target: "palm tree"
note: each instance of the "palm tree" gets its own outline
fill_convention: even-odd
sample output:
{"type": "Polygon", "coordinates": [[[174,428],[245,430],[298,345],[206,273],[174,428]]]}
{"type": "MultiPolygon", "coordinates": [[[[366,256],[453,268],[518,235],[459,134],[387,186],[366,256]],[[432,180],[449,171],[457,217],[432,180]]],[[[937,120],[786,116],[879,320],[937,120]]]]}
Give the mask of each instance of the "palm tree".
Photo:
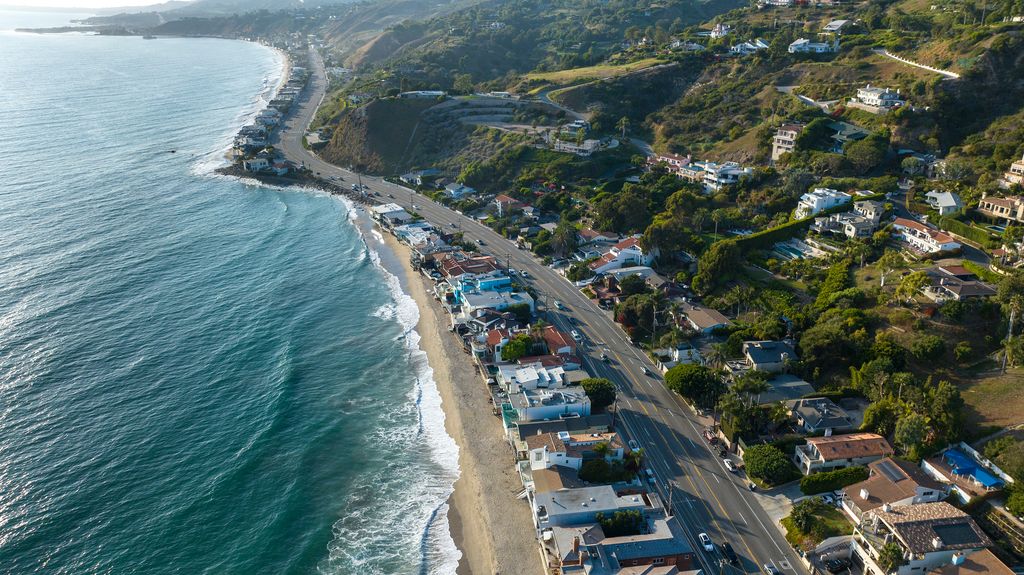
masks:
{"type": "Polygon", "coordinates": [[[610,452],[610,446],[608,442],[603,441],[594,445],[593,449],[594,453],[603,459],[607,458],[610,452]]]}
{"type": "Polygon", "coordinates": [[[755,397],[759,397],[760,394],[767,391],[771,388],[767,381],[767,375],[763,372],[755,370],[751,370],[744,373],[738,377],[732,389],[738,394],[742,394],[747,395],[750,407],[755,406],[755,397]]]}
{"type": "Polygon", "coordinates": [[[623,116],[617,121],[616,126],[621,132],[622,139],[625,139],[627,131],[630,125],[630,121],[627,116],[623,116]]]}
{"type": "Polygon", "coordinates": [[[1003,305],[1004,309],[1009,312],[1008,327],[1007,335],[1004,342],[1006,347],[1003,357],[1002,366],[1002,370],[1005,371],[1006,367],[1010,343],[1013,337],[1014,328],[1016,319],[1024,306],[1024,274],[1017,272],[1005,278],[1000,284],[998,291],[998,298],[1003,305]]]}
{"type": "Polygon", "coordinates": [[[726,364],[727,358],[726,345],[723,343],[716,343],[711,345],[706,358],[709,365],[715,368],[723,368],[726,364]]]}

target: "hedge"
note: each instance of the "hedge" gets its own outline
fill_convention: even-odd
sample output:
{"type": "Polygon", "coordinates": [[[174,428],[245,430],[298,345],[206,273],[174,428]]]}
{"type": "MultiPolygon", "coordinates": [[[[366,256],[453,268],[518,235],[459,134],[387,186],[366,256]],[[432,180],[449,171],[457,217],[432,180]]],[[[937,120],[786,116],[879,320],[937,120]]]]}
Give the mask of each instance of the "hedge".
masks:
{"type": "Polygon", "coordinates": [[[940,229],[944,231],[948,231],[986,247],[990,247],[992,243],[992,235],[982,229],[972,226],[948,216],[944,216],[939,219],[938,225],[940,229]]]}
{"type": "Polygon", "coordinates": [[[840,399],[851,398],[866,398],[863,392],[853,387],[846,386],[836,390],[816,391],[805,395],[804,398],[826,398],[838,403],[840,399]]]}
{"type": "Polygon", "coordinates": [[[970,260],[963,260],[963,266],[965,268],[982,280],[994,284],[999,284],[1005,277],[997,273],[970,260]]]}
{"type": "Polygon", "coordinates": [[[867,479],[869,475],[868,468],[860,466],[856,466],[804,476],[800,481],[800,489],[805,495],[810,495],[837,490],[867,479]]]}

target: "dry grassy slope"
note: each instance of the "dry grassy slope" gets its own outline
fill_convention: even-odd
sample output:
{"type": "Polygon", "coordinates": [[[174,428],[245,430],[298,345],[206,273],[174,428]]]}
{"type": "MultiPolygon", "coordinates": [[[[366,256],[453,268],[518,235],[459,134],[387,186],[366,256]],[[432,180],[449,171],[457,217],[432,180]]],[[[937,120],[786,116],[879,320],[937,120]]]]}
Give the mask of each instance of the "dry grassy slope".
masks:
{"type": "Polygon", "coordinates": [[[382,32],[374,36],[357,49],[346,62],[347,66],[358,69],[379,63],[401,52],[418,47],[432,40],[430,36],[421,36],[416,33],[409,31],[400,32],[393,29],[382,32]]]}

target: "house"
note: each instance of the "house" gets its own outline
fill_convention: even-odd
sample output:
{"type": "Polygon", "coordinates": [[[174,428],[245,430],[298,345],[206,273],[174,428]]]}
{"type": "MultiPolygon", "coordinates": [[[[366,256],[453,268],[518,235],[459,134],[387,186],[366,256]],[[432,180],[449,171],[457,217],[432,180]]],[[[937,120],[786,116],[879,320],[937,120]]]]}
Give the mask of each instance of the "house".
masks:
{"type": "Polygon", "coordinates": [[[730,326],[732,323],[726,316],[714,309],[685,302],[680,305],[680,310],[686,323],[694,330],[705,335],[712,333],[716,329],[730,326]]]}
{"type": "Polygon", "coordinates": [[[827,25],[823,27],[822,31],[828,33],[836,33],[841,31],[845,27],[850,24],[850,20],[841,19],[830,21],[827,25]]]}
{"type": "Polygon", "coordinates": [[[681,50],[685,52],[697,52],[702,51],[706,48],[698,43],[676,39],[669,45],[670,49],[675,50],[681,50]]]}
{"type": "Polygon", "coordinates": [[[277,161],[273,162],[270,168],[271,172],[278,176],[283,176],[287,174],[290,168],[290,163],[286,161],[282,160],[277,161]]]}
{"type": "Polygon", "coordinates": [[[821,434],[830,435],[837,432],[845,432],[852,431],[854,427],[853,421],[849,414],[829,398],[817,398],[799,399],[792,405],[791,412],[797,423],[807,434],[821,434]]]}
{"type": "Polygon", "coordinates": [[[779,160],[783,154],[791,152],[795,150],[796,140],[804,128],[805,124],[793,123],[781,125],[772,141],[772,148],[771,159],[773,162],[779,160]]]}
{"type": "Polygon", "coordinates": [[[783,402],[788,404],[793,403],[804,397],[815,393],[815,389],[810,383],[792,374],[777,374],[767,381],[768,389],[757,396],[756,401],[758,405],[771,405],[783,402]]]}
{"type": "Polygon", "coordinates": [[[968,553],[962,553],[955,555],[950,563],[931,571],[928,575],[1015,575],[1015,572],[1004,563],[989,549],[984,549],[968,553]]]}
{"type": "Polygon", "coordinates": [[[554,433],[567,432],[571,434],[607,433],[611,428],[611,417],[605,413],[595,415],[535,421],[516,421],[506,431],[509,441],[515,452],[517,460],[526,461],[529,456],[529,448],[526,443],[526,439],[532,436],[548,433],[554,433]]]}
{"type": "Polygon", "coordinates": [[[658,256],[659,252],[657,248],[645,249],[641,244],[639,234],[620,241],[611,247],[607,253],[589,264],[589,268],[596,274],[601,274],[622,267],[626,264],[650,266],[658,256]]]}
{"type": "Polygon", "coordinates": [[[835,207],[843,205],[853,200],[850,194],[827,188],[815,188],[815,189],[802,195],[794,214],[794,218],[801,219],[806,218],[835,207]]]}
{"type": "Polygon", "coordinates": [[[535,309],[535,301],[528,293],[516,293],[493,291],[467,291],[462,293],[461,303],[463,311],[470,314],[481,309],[490,309],[501,311],[515,305],[525,304],[529,307],[531,314],[535,309]]]}
{"type": "Polygon", "coordinates": [[[409,185],[416,186],[424,186],[436,177],[440,175],[440,171],[436,169],[426,169],[422,170],[417,170],[404,174],[399,177],[400,181],[409,185]]]}
{"type": "Polygon", "coordinates": [[[742,352],[745,356],[746,364],[750,369],[772,373],[777,373],[783,371],[787,363],[799,359],[795,350],[790,343],[783,341],[745,341],[742,347],[742,352]]]}
{"type": "Polygon", "coordinates": [[[992,218],[997,221],[1004,221],[1008,224],[1013,222],[1024,223],[1024,198],[1018,196],[996,197],[983,196],[979,203],[977,211],[983,215],[992,218]]]}
{"type": "Polygon", "coordinates": [[[522,208],[522,204],[516,199],[504,194],[499,194],[494,199],[494,203],[497,209],[497,213],[500,218],[508,215],[513,211],[522,208]]]}
{"type": "Polygon", "coordinates": [[[460,183],[449,183],[445,185],[444,194],[453,199],[460,199],[468,195],[475,194],[476,190],[472,187],[466,186],[460,183]]]}
{"type": "Polygon", "coordinates": [[[400,93],[398,97],[402,98],[441,98],[447,96],[447,92],[436,90],[419,90],[417,91],[409,91],[400,93]]]}
{"type": "Polygon", "coordinates": [[[525,442],[528,448],[528,460],[531,470],[546,469],[556,466],[568,467],[578,471],[585,459],[597,459],[601,457],[595,449],[598,444],[607,444],[607,450],[603,457],[610,460],[622,460],[627,448],[616,432],[575,434],[565,431],[552,432],[525,437],[525,442]]]}
{"type": "Polygon", "coordinates": [[[870,237],[877,227],[885,210],[884,205],[880,202],[869,200],[854,202],[854,211],[834,214],[824,217],[817,217],[811,227],[812,230],[821,233],[841,234],[849,238],[863,238],[870,237]]]}
{"type": "Polygon", "coordinates": [[[925,271],[931,279],[931,284],[924,289],[925,296],[939,303],[950,300],[963,301],[970,299],[991,297],[997,294],[996,288],[979,280],[973,273],[961,266],[935,266],[925,271]]]}
{"type": "Polygon", "coordinates": [[[689,343],[683,342],[670,349],[656,349],[652,353],[660,370],[664,373],[676,365],[704,365],[705,361],[698,349],[692,347],[689,343]]]}
{"type": "Polygon", "coordinates": [[[924,225],[919,222],[902,218],[896,218],[893,223],[893,228],[901,239],[910,247],[920,252],[927,253],[933,253],[954,251],[960,249],[961,245],[948,235],[924,225]]]}
{"type": "Polygon", "coordinates": [[[545,325],[540,335],[546,344],[549,354],[554,355],[575,355],[577,349],[576,343],[569,334],[559,330],[558,328],[552,325],[545,325]]]}
{"type": "Polygon", "coordinates": [[[687,165],[691,162],[690,156],[683,156],[669,153],[652,155],[647,158],[647,163],[652,166],[662,164],[666,165],[670,171],[676,171],[681,167],[687,165]]]}
{"type": "Polygon", "coordinates": [[[942,501],[948,494],[948,488],[928,475],[918,466],[908,461],[887,457],[868,464],[869,476],[866,480],[856,483],[845,488],[842,500],[842,508],[856,525],[863,520],[865,514],[886,505],[892,507],[942,501]]]}
{"type": "Polygon", "coordinates": [[[725,186],[737,183],[740,179],[753,173],[752,168],[745,168],[734,162],[727,162],[720,164],[712,162],[699,162],[702,172],[704,188],[707,192],[720,190],[725,186]]]}
{"type": "Polygon", "coordinates": [[[1003,488],[1010,479],[1005,473],[991,462],[983,458],[980,454],[962,442],[958,445],[948,449],[939,455],[922,461],[921,469],[931,477],[948,486],[950,493],[956,496],[959,501],[966,504],[979,497],[983,497],[993,491],[1003,488]]]}
{"type": "Polygon", "coordinates": [[[864,465],[876,460],[893,455],[893,449],[884,437],[871,433],[855,433],[851,434],[808,438],[806,445],[796,447],[794,462],[804,475],[848,467],[864,465]]]}
{"type": "Polygon", "coordinates": [[[940,216],[959,212],[963,208],[963,204],[958,194],[954,192],[932,190],[925,194],[926,200],[930,207],[938,212],[940,216]]]}
{"type": "Polygon", "coordinates": [[[599,523],[590,523],[576,526],[552,528],[551,544],[546,547],[555,549],[548,551],[548,570],[559,575],[672,575],[687,572],[693,573],[695,568],[695,556],[678,521],[673,517],[666,517],[661,513],[645,512],[645,524],[640,534],[608,537],[599,523]]]}
{"type": "Polygon", "coordinates": [[[879,114],[883,114],[889,111],[903,106],[907,103],[901,96],[899,90],[892,90],[888,88],[881,88],[868,84],[866,87],[858,89],[855,97],[851,99],[849,103],[855,107],[862,109],[870,113],[879,114]]]}
{"type": "Polygon", "coordinates": [[[586,139],[578,143],[573,139],[555,139],[553,147],[554,151],[559,152],[563,152],[575,154],[582,157],[588,157],[600,148],[601,140],[593,139],[586,139]]]}
{"type": "Polygon", "coordinates": [[[600,232],[589,228],[585,228],[577,232],[577,240],[579,245],[588,245],[592,244],[599,245],[611,245],[620,241],[618,234],[611,232],[600,232]]]}
{"type": "Polygon", "coordinates": [[[882,548],[889,543],[896,543],[903,553],[904,563],[894,570],[895,575],[910,575],[934,570],[953,563],[960,555],[967,555],[991,546],[992,542],[968,514],[944,501],[912,505],[894,506],[884,505],[867,513],[865,519],[855,530],[852,543],[855,563],[863,565],[864,575],[889,575],[889,571],[879,566],[878,561],[882,548]]]}
{"type": "Polygon", "coordinates": [[[372,218],[383,225],[390,227],[409,223],[415,219],[414,217],[397,204],[391,203],[371,206],[372,218]]]}
{"type": "Polygon", "coordinates": [[[741,56],[745,56],[753,54],[761,50],[768,49],[769,45],[765,40],[759,38],[752,41],[746,41],[733,45],[730,49],[730,54],[741,56]]]}
{"type": "Polygon", "coordinates": [[[729,35],[732,31],[731,26],[727,24],[720,24],[716,24],[710,33],[710,37],[714,39],[723,38],[729,35]]]}
{"type": "Polygon", "coordinates": [[[1014,161],[1007,172],[1005,172],[1001,183],[1004,187],[1008,187],[1012,185],[1020,185],[1024,184],[1024,156],[1022,160],[1014,161]]]}
{"type": "Polygon", "coordinates": [[[830,137],[834,142],[831,152],[840,154],[844,153],[844,147],[847,143],[860,140],[866,138],[869,133],[865,130],[855,125],[845,122],[837,121],[829,124],[829,128],[837,132],[830,137]]]}
{"type": "Polygon", "coordinates": [[[271,162],[269,157],[263,155],[259,155],[250,159],[246,159],[242,161],[243,170],[254,172],[267,170],[271,167],[271,162]]]}
{"type": "Polygon", "coordinates": [[[610,484],[576,489],[563,490],[536,494],[532,506],[535,525],[540,532],[555,527],[568,527],[579,525],[596,523],[598,514],[611,515],[618,511],[629,511],[634,510],[643,513],[649,509],[654,510],[656,501],[660,509],[660,502],[654,494],[619,495],[610,484]]]}
{"type": "Polygon", "coordinates": [[[792,54],[813,53],[811,54],[831,53],[839,51],[839,41],[838,37],[832,43],[824,42],[812,42],[805,38],[800,38],[790,44],[787,51],[792,54]]]}

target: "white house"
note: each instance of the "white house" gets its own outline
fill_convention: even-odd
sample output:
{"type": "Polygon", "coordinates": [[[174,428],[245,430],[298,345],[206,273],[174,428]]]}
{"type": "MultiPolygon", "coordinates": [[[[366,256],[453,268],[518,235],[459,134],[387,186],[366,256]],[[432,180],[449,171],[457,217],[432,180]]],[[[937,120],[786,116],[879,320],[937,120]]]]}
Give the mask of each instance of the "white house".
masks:
{"type": "Polygon", "coordinates": [[[850,23],[850,21],[845,19],[839,19],[831,21],[823,28],[823,32],[834,33],[841,31],[842,29],[850,23]]]}
{"type": "Polygon", "coordinates": [[[534,312],[535,300],[526,292],[517,292],[513,293],[501,291],[466,291],[461,294],[463,311],[470,314],[480,309],[493,309],[497,311],[502,311],[514,305],[525,304],[529,306],[531,312],[534,312]]]}
{"type": "Polygon", "coordinates": [[[803,124],[789,123],[781,126],[773,138],[771,159],[773,162],[779,160],[783,154],[791,152],[795,150],[795,141],[805,126],[803,124]]]}
{"type": "Polygon", "coordinates": [[[611,270],[623,267],[627,264],[631,265],[650,266],[659,255],[657,248],[645,249],[640,242],[641,235],[636,235],[619,242],[612,246],[607,253],[589,264],[590,269],[596,274],[604,273],[611,270]]]}
{"type": "Polygon", "coordinates": [[[832,43],[824,42],[812,42],[805,38],[801,38],[791,43],[788,48],[788,52],[793,54],[800,53],[830,53],[839,51],[839,41],[838,37],[832,43]]]}
{"type": "Polygon", "coordinates": [[[473,187],[466,186],[460,183],[450,183],[445,186],[445,194],[453,199],[459,199],[465,196],[476,193],[476,191],[473,187]]]}
{"type": "Polygon", "coordinates": [[[572,153],[582,157],[588,157],[600,148],[600,140],[592,139],[586,139],[579,143],[574,140],[570,140],[556,139],[553,147],[554,151],[561,152],[572,153]]]}
{"type": "Polygon", "coordinates": [[[955,192],[932,190],[925,194],[926,200],[930,207],[936,210],[941,216],[958,212],[964,207],[960,198],[955,192]]]}
{"type": "Polygon", "coordinates": [[[914,249],[926,253],[933,253],[958,250],[962,246],[948,235],[935,229],[930,228],[919,222],[902,218],[896,218],[893,223],[893,228],[902,240],[914,249]]]}
{"type": "Polygon", "coordinates": [[[866,87],[858,89],[855,101],[870,107],[885,111],[903,106],[906,102],[900,95],[900,91],[887,88],[882,88],[868,84],[866,87]]]}
{"type": "Polygon", "coordinates": [[[270,168],[270,160],[266,157],[262,156],[258,156],[254,158],[243,160],[243,170],[255,172],[267,170],[270,168]]]}
{"type": "Polygon", "coordinates": [[[845,488],[842,500],[842,508],[855,524],[859,524],[866,513],[886,505],[893,506],[910,505],[940,501],[948,496],[948,487],[926,474],[920,467],[910,462],[892,458],[884,458],[868,464],[869,476],[866,480],[856,483],[845,488]]]}
{"type": "Polygon", "coordinates": [[[814,188],[816,189],[802,195],[795,212],[795,218],[800,219],[809,217],[826,210],[848,203],[853,200],[850,194],[827,188],[814,188]]]}
{"type": "Polygon", "coordinates": [[[555,433],[545,433],[526,437],[525,442],[529,450],[528,459],[531,470],[546,469],[556,466],[562,466],[579,470],[584,459],[595,459],[599,457],[594,449],[598,444],[603,443],[609,446],[604,458],[614,460],[621,460],[626,450],[615,432],[572,434],[566,430],[555,433]]]}
{"type": "Polygon", "coordinates": [[[732,31],[731,26],[727,24],[722,24],[720,23],[715,25],[710,34],[710,37],[714,39],[723,38],[729,35],[732,31]]]}
{"type": "Polygon", "coordinates": [[[852,543],[855,563],[864,565],[863,571],[865,575],[889,575],[889,571],[881,567],[878,562],[882,548],[889,543],[896,543],[903,553],[904,564],[894,570],[895,575],[910,575],[927,573],[935,569],[961,561],[964,556],[991,546],[992,542],[968,514],[945,502],[936,502],[897,506],[886,505],[868,512],[864,521],[856,527],[852,543]]]}
{"type": "Polygon", "coordinates": [[[1024,184],[1024,157],[1021,159],[1012,163],[1008,171],[1004,173],[1002,183],[1004,187],[1008,187],[1012,185],[1017,185],[1024,184]]]}
{"type": "Polygon", "coordinates": [[[414,220],[413,216],[406,211],[400,205],[392,203],[371,206],[372,218],[384,224],[391,226],[406,224],[414,220]]]}
{"type": "Polygon", "coordinates": [[[694,163],[702,169],[702,182],[706,191],[717,191],[728,185],[735,184],[743,177],[753,173],[752,168],[745,168],[734,162],[727,162],[720,164],[706,161],[694,163]]]}
{"type": "Polygon", "coordinates": [[[876,460],[893,455],[893,449],[884,437],[871,433],[855,433],[850,434],[808,438],[806,445],[796,447],[794,462],[805,476],[821,471],[826,471],[848,467],[864,465],[876,460]]]}
{"type": "Polygon", "coordinates": [[[761,50],[765,50],[769,47],[768,43],[759,37],[753,41],[747,41],[741,42],[730,47],[730,53],[734,55],[744,56],[753,54],[761,50]]]}

